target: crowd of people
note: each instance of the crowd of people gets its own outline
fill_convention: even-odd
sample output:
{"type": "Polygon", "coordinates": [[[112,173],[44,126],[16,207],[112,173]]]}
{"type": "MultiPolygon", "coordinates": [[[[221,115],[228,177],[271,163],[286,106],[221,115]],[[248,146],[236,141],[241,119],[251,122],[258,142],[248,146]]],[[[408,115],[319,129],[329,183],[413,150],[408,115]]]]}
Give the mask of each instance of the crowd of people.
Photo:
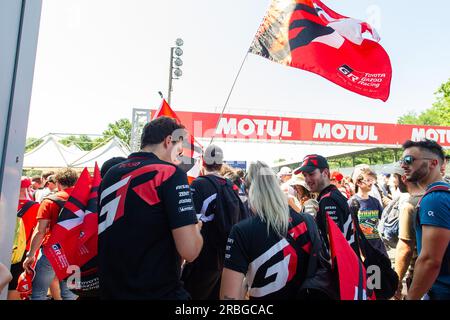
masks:
{"type": "MultiPolygon", "coordinates": [[[[312,256],[313,243],[319,239],[327,262],[331,261],[328,217],[332,219],[360,261],[366,258],[359,245],[359,237],[365,237],[372,248],[388,258],[399,279],[397,289],[391,299],[450,299],[450,185],[445,176],[445,168],[448,160],[441,146],[433,140],[405,141],[402,158],[390,172],[375,172],[368,164],[357,165],[350,176],[331,170],[325,157],[316,154],[306,155],[298,168],[282,167],[277,173],[263,161],[252,162],[247,171],[234,169],[224,164],[224,153],[218,145],[211,145],[204,151],[202,167],[199,177],[189,184],[186,173],[178,167],[183,150],[183,137],[184,127],[171,118],[161,117],[145,125],[141,139],[141,150],[126,158],[114,158],[104,164],[98,202],[98,272],[100,283],[98,299],[164,299],[177,300],[258,299],[294,299],[307,278],[308,264],[312,256]]],[[[18,209],[25,228],[26,240],[25,254],[11,266],[10,273],[0,265],[0,289],[9,282],[9,299],[21,299],[17,289],[20,274],[33,274],[31,299],[77,299],[76,295],[68,289],[66,283],[55,278],[55,273],[41,248],[48,239],[62,207],[58,200],[68,200],[78,175],[73,169],[67,168],[56,172],[47,172],[33,179],[22,178],[18,209]]]]}

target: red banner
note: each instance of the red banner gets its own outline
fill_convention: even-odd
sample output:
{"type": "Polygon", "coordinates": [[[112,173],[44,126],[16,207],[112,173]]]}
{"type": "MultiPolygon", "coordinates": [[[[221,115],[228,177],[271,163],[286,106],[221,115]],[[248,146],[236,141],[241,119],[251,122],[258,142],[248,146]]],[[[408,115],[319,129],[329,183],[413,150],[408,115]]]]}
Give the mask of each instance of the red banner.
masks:
{"type": "Polygon", "coordinates": [[[392,146],[398,146],[407,140],[419,140],[425,138],[435,140],[443,146],[450,147],[450,127],[405,125],[347,121],[280,117],[230,114],[224,114],[220,121],[218,113],[206,113],[177,111],[177,115],[189,131],[197,138],[209,138],[213,136],[220,139],[233,140],[271,141],[292,142],[296,141],[320,143],[339,143],[357,145],[392,146]]]}

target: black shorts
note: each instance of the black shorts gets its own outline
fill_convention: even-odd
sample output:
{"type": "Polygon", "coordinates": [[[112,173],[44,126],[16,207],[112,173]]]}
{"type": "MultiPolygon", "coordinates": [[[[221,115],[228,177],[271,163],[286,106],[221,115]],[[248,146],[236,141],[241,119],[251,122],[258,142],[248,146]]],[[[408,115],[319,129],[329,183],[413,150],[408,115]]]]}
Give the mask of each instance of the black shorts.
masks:
{"type": "Polygon", "coordinates": [[[23,273],[24,269],[23,268],[23,263],[26,257],[25,258],[25,254],[23,258],[19,263],[12,264],[10,268],[10,272],[11,272],[13,278],[9,284],[8,286],[8,290],[16,290],[19,276],[23,273]]]}

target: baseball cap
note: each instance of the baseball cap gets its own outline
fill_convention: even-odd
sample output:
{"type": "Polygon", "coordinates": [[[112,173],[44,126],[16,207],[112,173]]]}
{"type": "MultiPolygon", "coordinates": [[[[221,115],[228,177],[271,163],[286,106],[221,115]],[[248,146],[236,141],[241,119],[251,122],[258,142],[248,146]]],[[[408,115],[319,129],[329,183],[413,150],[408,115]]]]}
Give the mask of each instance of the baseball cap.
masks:
{"type": "Polygon", "coordinates": [[[340,172],[336,171],[333,171],[331,174],[331,179],[334,180],[338,181],[338,182],[342,181],[343,177],[343,176],[340,172]]]}
{"type": "Polygon", "coordinates": [[[301,172],[311,172],[318,168],[321,169],[325,168],[329,168],[329,166],[327,160],[322,156],[315,154],[310,154],[312,155],[308,155],[304,158],[300,167],[294,170],[294,174],[298,174],[301,172]]]}
{"type": "Polygon", "coordinates": [[[218,146],[213,144],[210,144],[206,149],[204,153],[203,159],[205,163],[209,165],[218,164],[222,164],[223,162],[223,158],[224,158],[222,149],[218,146]]]}
{"type": "Polygon", "coordinates": [[[22,300],[27,300],[32,292],[32,283],[35,276],[35,272],[33,268],[31,273],[27,273],[27,271],[22,272],[18,279],[17,286],[16,290],[18,291],[22,300]]]}
{"type": "Polygon", "coordinates": [[[47,180],[44,186],[47,186],[49,182],[51,182],[55,184],[56,184],[56,175],[50,175],[47,179],[47,180]]]}
{"type": "Polygon", "coordinates": [[[292,175],[292,171],[290,167],[285,166],[280,169],[280,170],[277,174],[278,178],[279,177],[287,175],[292,175]]]}
{"type": "Polygon", "coordinates": [[[22,175],[20,188],[27,188],[31,186],[31,179],[29,177],[23,176],[22,175]]]}

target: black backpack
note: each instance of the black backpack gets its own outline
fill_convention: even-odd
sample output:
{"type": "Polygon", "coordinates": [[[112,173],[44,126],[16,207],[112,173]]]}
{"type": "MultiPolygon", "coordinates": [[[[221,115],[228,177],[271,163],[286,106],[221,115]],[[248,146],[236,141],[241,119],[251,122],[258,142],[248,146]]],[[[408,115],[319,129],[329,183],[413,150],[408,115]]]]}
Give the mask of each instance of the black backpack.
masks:
{"type": "MultiPolygon", "coordinates": [[[[228,178],[216,178],[210,175],[200,177],[208,180],[214,187],[217,192],[215,217],[213,221],[216,226],[219,233],[220,237],[226,241],[233,225],[250,216],[246,206],[242,202],[237,193],[233,188],[233,184],[228,178]],[[225,183],[219,183],[219,179],[225,183]]],[[[224,247],[225,249],[225,242],[224,247]]]]}

